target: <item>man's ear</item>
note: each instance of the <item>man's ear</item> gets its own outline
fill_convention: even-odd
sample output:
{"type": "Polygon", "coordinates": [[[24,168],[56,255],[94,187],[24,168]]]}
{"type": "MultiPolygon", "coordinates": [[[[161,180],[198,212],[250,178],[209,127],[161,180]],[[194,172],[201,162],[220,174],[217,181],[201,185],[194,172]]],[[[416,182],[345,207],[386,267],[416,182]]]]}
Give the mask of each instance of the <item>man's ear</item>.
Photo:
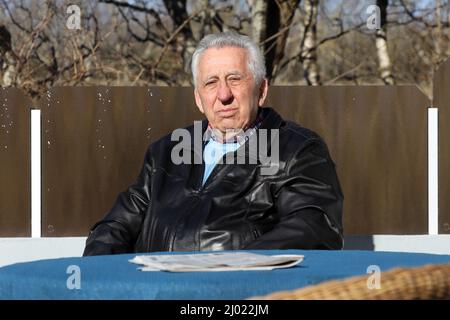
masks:
{"type": "Polygon", "coordinates": [[[261,107],[262,107],[266,99],[268,91],[269,83],[268,85],[268,80],[265,78],[264,78],[260,86],[259,91],[259,95],[258,106],[261,107]]]}
{"type": "Polygon", "coordinates": [[[204,114],[204,110],[202,104],[200,96],[197,89],[195,87],[194,91],[195,101],[198,108],[201,113],[204,114]]]}

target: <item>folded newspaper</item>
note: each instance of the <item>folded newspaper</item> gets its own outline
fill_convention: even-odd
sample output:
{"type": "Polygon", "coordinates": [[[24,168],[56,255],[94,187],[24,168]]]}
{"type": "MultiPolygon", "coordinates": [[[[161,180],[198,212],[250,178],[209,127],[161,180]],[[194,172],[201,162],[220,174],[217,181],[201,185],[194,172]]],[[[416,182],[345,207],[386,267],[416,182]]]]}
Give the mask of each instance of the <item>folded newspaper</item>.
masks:
{"type": "Polygon", "coordinates": [[[242,271],[249,270],[271,270],[281,268],[287,268],[292,267],[300,263],[304,257],[303,255],[267,255],[244,252],[219,252],[215,253],[181,254],[151,255],[143,255],[134,257],[129,262],[143,266],[139,268],[142,271],[158,271],[181,272],[228,271],[233,271],[238,270],[242,271]]]}

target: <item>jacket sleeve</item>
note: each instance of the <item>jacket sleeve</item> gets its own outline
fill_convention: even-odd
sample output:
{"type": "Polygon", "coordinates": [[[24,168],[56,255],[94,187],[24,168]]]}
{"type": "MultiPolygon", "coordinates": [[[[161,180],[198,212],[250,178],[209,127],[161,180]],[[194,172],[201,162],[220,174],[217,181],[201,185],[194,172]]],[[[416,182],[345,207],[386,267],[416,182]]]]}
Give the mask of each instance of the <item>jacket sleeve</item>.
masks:
{"type": "Polygon", "coordinates": [[[285,176],[281,180],[273,196],[276,209],[277,223],[269,230],[247,245],[245,249],[341,249],[343,245],[342,226],[342,212],[343,196],[334,166],[324,142],[319,138],[315,138],[306,142],[304,146],[297,152],[293,156],[286,166],[285,176]]]}
{"type": "Polygon", "coordinates": [[[127,190],[119,194],[114,205],[104,218],[93,226],[87,239],[83,256],[101,255],[133,252],[134,245],[141,230],[144,214],[150,203],[151,185],[151,178],[152,168],[151,164],[150,147],[145,156],[144,164],[138,177],[134,184],[130,186],[127,190]]]}

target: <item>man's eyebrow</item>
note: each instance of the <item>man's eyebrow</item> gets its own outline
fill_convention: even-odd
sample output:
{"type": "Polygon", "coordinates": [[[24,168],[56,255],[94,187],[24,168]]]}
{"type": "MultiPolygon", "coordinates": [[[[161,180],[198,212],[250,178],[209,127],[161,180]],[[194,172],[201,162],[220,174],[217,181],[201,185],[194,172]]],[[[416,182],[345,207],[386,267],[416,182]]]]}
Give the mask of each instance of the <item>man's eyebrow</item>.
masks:
{"type": "Polygon", "coordinates": [[[232,71],[226,74],[226,78],[227,77],[231,75],[236,75],[243,76],[245,75],[241,72],[236,70],[237,71],[232,71]]]}
{"type": "Polygon", "coordinates": [[[210,75],[205,78],[204,82],[206,82],[211,79],[215,78],[219,78],[218,77],[217,75],[210,75]]]}
{"type": "MultiPolygon", "coordinates": [[[[225,77],[227,77],[235,75],[243,76],[245,75],[241,72],[237,70],[233,70],[233,71],[228,72],[225,77]]],[[[213,79],[217,79],[220,77],[217,75],[209,75],[201,82],[204,84],[208,82],[209,80],[213,79]]]]}
{"type": "Polygon", "coordinates": [[[218,76],[216,75],[210,75],[206,77],[207,78],[202,81],[202,83],[201,81],[202,85],[206,85],[208,81],[212,80],[213,79],[218,79],[218,76]]]}

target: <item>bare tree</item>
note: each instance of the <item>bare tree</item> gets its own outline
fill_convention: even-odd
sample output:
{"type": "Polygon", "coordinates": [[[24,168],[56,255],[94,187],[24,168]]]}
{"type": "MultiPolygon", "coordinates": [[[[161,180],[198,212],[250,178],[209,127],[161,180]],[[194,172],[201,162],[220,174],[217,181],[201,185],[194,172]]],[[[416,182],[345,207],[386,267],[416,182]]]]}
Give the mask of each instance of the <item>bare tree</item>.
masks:
{"type": "MultiPolygon", "coordinates": [[[[65,33],[56,26],[66,26],[65,7],[60,6],[52,1],[47,1],[43,4],[38,5],[32,2],[26,2],[22,0],[13,3],[1,0],[0,5],[9,20],[8,28],[11,35],[11,41],[2,46],[1,57],[3,62],[2,86],[12,85],[22,88],[32,97],[37,97],[50,87],[56,85],[77,84],[84,81],[96,71],[91,68],[87,68],[100,45],[99,32],[96,18],[88,8],[84,10],[86,14],[85,23],[92,22],[94,26],[84,31],[74,33],[67,29],[65,33]]],[[[4,35],[8,37],[6,32],[4,27],[4,35]]]]}
{"type": "Polygon", "coordinates": [[[266,67],[268,78],[273,80],[277,75],[280,69],[280,63],[284,55],[286,42],[296,9],[300,3],[300,0],[267,0],[269,1],[248,0],[252,19],[252,36],[254,40],[262,46],[265,54],[266,63],[266,67]]]}
{"type": "Polygon", "coordinates": [[[434,71],[446,60],[450,57],[450,0],[441,0],[427,3],[426,6],[418,7],[416,1],[402,0],[391,0],[396,13],[391,13],[396,19],[388,19],[388,24],[392,25],[390,29],[390,34],[396,31],[399,35],[394,43],[401,42],[401,50],[393,50],[392,53],[396,55],[394,67],[397,82],[408,83],[415,83],[431,100],[433,93],[432,83],[434,71]],[[407,37],[403,36],[408,33],[407,37]]]}
{"type": "Polygon", "coordinates": [[[16,72],[16,56],[12,50],[11,41],[11,35],[6,26],[0,25],[0,85],[6,87],[11,86],[15,84],[16,72]]]}
{"type": "MultiPolygon", "coordinates": [[[[190,64],[192,55],[195,49],[196,42],[193,35],[192,31],[188,23],[185,23],[189,18],[186,5],[187,1],[179,0],[163,0],[166,7],[170,17],[172,17],[175,29],[181,26],[180,33],[181,37],[179,41],[183,42],[181,55],[183,59],[184,65],[184,71],[189,74],[190,68],[190,64]]],[[[199,10],[195,15],[199,15],[202,10],[199,10]]]]}
{"type": "Polygon", "coordinates": [[[305,0],[304,3],[305,12],[304,23],[304,34],[301,42],[300,57],[303,67],[304,77],[308,85],[321,85],[320,75],[317,63],[317,20],[319,0],[305,0]]]}
{"type": "Polygon", "coordinates": [[[31,96],[39,96],[52,86],[81,85],[191,85],[190,60],[196,44],[206,34],[221,31],[234,30],[242,34],[251,34],[265,52],[267,75],[272,82],[315,85],[334,83],[345,84],[379,84],[408,83],[414,83],[430,96],[433,70],[450,56],[450,0],[424,1],[419,7],[414,0],[380,0],[376,2],[380,7],[381,28],[375,34],[366,28],[366,13],[362,12],[374,1],[361,2],[356,0],[341,1],[339,6],[330,5],[331,1],[307,0],[269,0],[221,1],[193,0],[159,1],[137,0],[133,1],[107,0],[79,2],[82,14],[82,29],[70,31],[66,26],[68,0],[39,2],[28,0],[0,0],[0,85],[21,87],[31,96]]]}
{"type": "Polygon", "coordinates": [[[251,35],[253,40],[257,43],[262,43],[266,38],[267,23],[267,19],[268,11],[267,12],[268,5],[268,1],[262,0],[264,1],[258,0],[247,0],[250,8],[252,25],[251,26],[251,35]]]}
{"type": "Polygon", "coordinates": [[[387,14],[388,0],[377,0],[376,3],[380,11],[380,28],[377,29],[375,34],[376,40],[376,46],[378,62],[379,66],[379,70],[381,78],[385,84],[392,85],[395,83],[393,75],[391,70],[392,68],[391,61],[388,50],[387,35],[387,25],[386,20],[387,14]]]}

